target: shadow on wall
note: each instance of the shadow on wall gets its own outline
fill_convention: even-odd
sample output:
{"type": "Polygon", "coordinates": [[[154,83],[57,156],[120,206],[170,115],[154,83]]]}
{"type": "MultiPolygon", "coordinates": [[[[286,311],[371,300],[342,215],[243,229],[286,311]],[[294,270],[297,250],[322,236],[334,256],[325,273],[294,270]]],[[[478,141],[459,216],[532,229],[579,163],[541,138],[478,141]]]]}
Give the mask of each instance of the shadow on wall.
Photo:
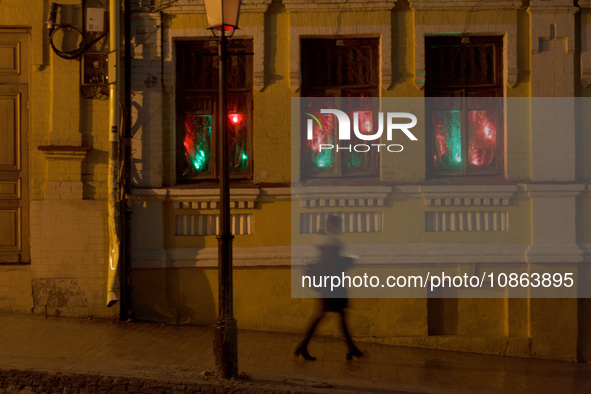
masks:
{"type": "Polygon", "coordinates": [[[213,292],[218,290],[211,287],[211,280],[202,269],[183,270],[182,275],[180,269],[176,268],[134,269],[132,273],[132,307],[138,320],[179,324],[204,325],[211,325],[215,323],[217,314],[213,292]]]}

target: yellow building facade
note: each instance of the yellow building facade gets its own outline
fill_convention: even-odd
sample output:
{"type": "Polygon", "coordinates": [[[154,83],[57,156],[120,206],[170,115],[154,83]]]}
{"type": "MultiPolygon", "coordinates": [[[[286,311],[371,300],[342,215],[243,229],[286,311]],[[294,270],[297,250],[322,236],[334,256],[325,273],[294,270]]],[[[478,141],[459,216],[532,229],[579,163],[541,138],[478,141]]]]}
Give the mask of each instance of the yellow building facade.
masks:
{"type": "MultiPolygon", "coordinates": [[[[437,262],[452,271],[467,265],[476,273],[480,264],[495,264],[505,270],[542,263],[579,273],[577,286],[584,287],[591,244],[591,145],[589,112],[583,110],[591,95],[591,1],[419,1],[397,0],[354,2],[335,1],[253,0],[241,3],[240,28],[231,39],[236,44],[235,84],[229,87],[240,123],[234,149],[244,161],[235,161],[231,200],[234,238],[234,313],[240,329],[303,332],[316,300],[292,297],[292,266],[298,246],[310,244],[326,212],[346,218],[368,218],[367,227],[351,219],[342,239],[369,265],[387,261],[403,272],[422,272],[437,262]],[[415,129],[418,141],[404,145],[404,155],[380,155],[369,173],[350,184],[337,169],[334,176],[308,176],[300,159],[304,145],[293,132],[292,99],[320,89],[307,70],[332,68],[326,57],[307,57],[321,40],[336,51],[362,43],[372,55],[372,80],[355,87],[381,98],[406,98],[419,100],[436,90],[430,60],[439,38],[455,45],[495,42],[496,94],[524,106],[506,106],[501,121],[504,125],[496,173],[437,175],[427,158],[432,138],[425,127],[415,129]],[[572,98],[572,124],[550,131],[541,122],[529,97],[572,98]],[[467,218],[496,218],[473,227],[453,227],[467,218]],[[512,119],[526,119],[515,128],[512,119]]],[[[44,1],[2,0],[0,22],[4,60],[0,90],[7,138],[2,171],[2,264],[0,268],[0,311],[65,316],[118,317],[120,304],[106,308],[110,242],[107,224],[107,182],[109,139],[109,104],[103,85],[85,86],[84,60],[61,59],[51,48],[45,23],[50,3],[44,1]]],[[[211,122],[216,100],[215,63],[215,48],[202,1],[135,1],[132,10],[132,108],[122,108],[122,117],[132,117],[130,264],[130,307],[137,319],[175,324],[212,325],[217,318],[217,219],[219,203],[211,122]],[[201,140],[187,139],[188,131],[202,133],[201,140]],[[204,168],[196,164],[201,151],[207,160],[204,168]]],[[[494,298],[379,298],[350,300],[350,331],[360,341],[518,356],[570,360],[591,359],[591,305],[586,298],[510,298],[500,289],[494,298]]],[[[84,15],[81,2],[61,0],[58,22],[81,26],[84,15]]],[[[102,40],[92,48],[88,66],[98,79],[102,56],[110,51],[102,40]]],[[[352,85],[336,82],[328,89],[344,95],[352,85]]],[[[329,323],[319,328],[326,335],[340,335],[329,323]]],[[[103,2],[87,0],[84,6],[105,9],[103,2]]],[[[64,32],[59,45],[72,45],[64,32]]]]}

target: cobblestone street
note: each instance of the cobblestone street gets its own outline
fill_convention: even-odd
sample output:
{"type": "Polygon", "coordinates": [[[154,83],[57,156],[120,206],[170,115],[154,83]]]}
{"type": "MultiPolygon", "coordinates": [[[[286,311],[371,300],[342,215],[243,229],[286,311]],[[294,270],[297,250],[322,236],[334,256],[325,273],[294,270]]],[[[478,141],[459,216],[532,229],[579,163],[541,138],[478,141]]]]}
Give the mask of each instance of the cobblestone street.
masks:
{"type": "Polygon", "coordinates": [[[318,389],[325,388],[332,389],[330,385],[312,384],[308,387],[296,387],[288,382],[271,384],[258,382],[249,382],[248,378],[243,378],[235,381],[225,382],[220,382],[205,376],[201,376],[201,381],[182,382],[163,381],[152,379],[145,379],[122,377],[110,377],[95,375],[52,373],[38,371],[0,370],[0,393],[43,393],[78,394],[107,393],[147,393],[160,394],[183,393],[250,393],[254,392],[261,393],[292,393],[317,391],[314,386],[318,389]]]}

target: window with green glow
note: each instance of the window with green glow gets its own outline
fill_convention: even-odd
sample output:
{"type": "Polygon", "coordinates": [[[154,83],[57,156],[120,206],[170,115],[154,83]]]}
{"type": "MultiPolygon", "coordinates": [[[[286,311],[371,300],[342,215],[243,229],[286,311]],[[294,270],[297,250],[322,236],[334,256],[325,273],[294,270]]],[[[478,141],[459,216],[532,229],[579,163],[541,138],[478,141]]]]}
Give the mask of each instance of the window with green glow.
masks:
{"type": "MultiPolygon", "coordinates": [[[[200,40],[198,41],[180,41],[176,43],[177,55],[177,129],[177,180],[182,183],[198,180],[214,180],[218,178],[217,149],[219,143],[218,78],[218,61],[217,54],[218,46],[216,41],[200,40]]],[[[252,179],[252,55],[252,41],[233,39],[229,42],[230,57],[228,67],[228,120],[225,132],[229,142],[229,166],[231,179],[252,179]]]]}
{"type": "Polygon", "coordinates": [[[430,118],[427,146],[427,164],[431,175],[482,175],[502,173],[503,127],[502,37],[469,36],[453,35],[426,37],[426,97],[427,114],[430,118]]]}
{"type": "Polygon", "coordinates": [[[309,97],[314,104],[306,108],[306,99],[302,103],[306,109],[302,113],[303,127],[307,127],[307,119],[313,119],[313,140],[303,139],[301,157],[302,176],[306,178],[337,177],[376,176],[378,168],[378,157],[375,151],[365,152],[320,149],[322,144],[350,146],[362,143],[357,137],[353,136],[349,144],[344,145],[336,140],[337,121],[333,114],[320,114],[319,110],[333,108],[345,110],[352,120],[355,112],[358,116],[360,133],[373,134],[373,127],[379,111],[378,95],[379,91],[378,64],[378,38],[348,38],[319,38],[301,39],[301,61],[302,79],[301,98],[309,97]],[[353,101],[348,98],[358,99],[353,101]]]}

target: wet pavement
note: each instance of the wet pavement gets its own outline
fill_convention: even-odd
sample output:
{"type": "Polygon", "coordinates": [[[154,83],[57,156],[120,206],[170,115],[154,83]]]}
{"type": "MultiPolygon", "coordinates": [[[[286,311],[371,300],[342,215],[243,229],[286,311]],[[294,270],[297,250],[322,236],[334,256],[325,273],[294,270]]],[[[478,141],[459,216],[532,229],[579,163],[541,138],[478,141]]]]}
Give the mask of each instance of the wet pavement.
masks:
{"type": "Polygon", "coordinates": [[[300,339],[299,335],[239,330],[239,365],[241,379],[222,383],[211,376],[214,364],[212,349],[213,333],[211,327],[177,326],[149,323],[61,318],[48,318],[26,315],[0,315],[0,392],[50,392],[73,393],[128,392],[172,393],[177,392],[420,392],[434,393],[465,392],[500,393],[591,393],[591,364],[506,357],[365,343],[357,344],[366,353],[363,358],[346,361],[344,341],[335,338],[315,337],[309,347],[310,353],[318,358],[315,362],[294,357],[293,351],[300,339]]]}

